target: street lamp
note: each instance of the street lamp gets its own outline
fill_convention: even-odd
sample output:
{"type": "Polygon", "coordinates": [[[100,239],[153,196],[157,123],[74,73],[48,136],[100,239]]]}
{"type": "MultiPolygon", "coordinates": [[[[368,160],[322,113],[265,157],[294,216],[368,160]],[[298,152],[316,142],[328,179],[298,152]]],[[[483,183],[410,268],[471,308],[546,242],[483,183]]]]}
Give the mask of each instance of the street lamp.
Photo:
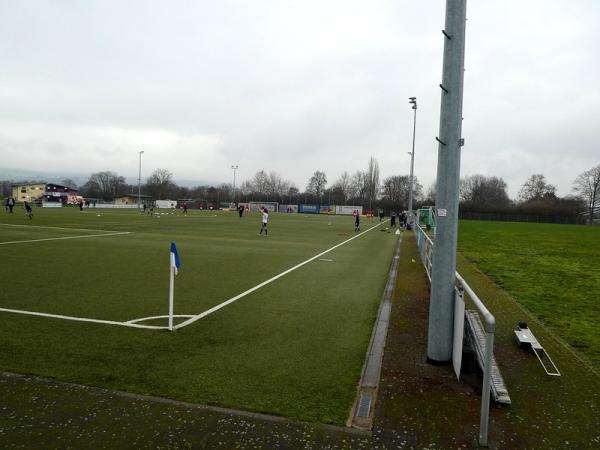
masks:
{"type": "Polygon", "coordinates": [[[140,206],[141,188],[141,155],[145,152],[143,151],[139,151],[139,163],[138,182],[138,205],[137,203],[138,210],[140,210],[140,206]]]}
{"type": "Polygon", "coordinates": [[[411,155],[410,180],[409,193],[409,201],[408,205],[409,215],[408,219],[411,226],[414,223],[412,214],[413,200],[413,190],[414,180],[413,176],[414,166],[415,142],[416,122],[416,118],[417,104],[416,97],[409,97],[409,104],[411,104],[414,112],[413,130],[412,151],[408,153],[411,155]]]}
{"type": "Polygon", "coordinates": [[[236,170],[240,167],[237,165],[232,165],[231,167],[233,170],[233,191],[234,201],[236,204],[237,207],[237,201],[236,190],[235,185],[236,187],[236,170]]]}

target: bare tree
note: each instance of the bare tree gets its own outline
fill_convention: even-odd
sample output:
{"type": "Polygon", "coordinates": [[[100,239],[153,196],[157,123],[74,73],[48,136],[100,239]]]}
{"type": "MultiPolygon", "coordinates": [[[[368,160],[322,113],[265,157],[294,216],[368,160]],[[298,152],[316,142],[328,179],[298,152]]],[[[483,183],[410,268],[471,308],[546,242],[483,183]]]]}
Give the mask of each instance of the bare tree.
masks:
{"type": "Polygon", "coordinates": [[[279,174],[275,172],[270,172],[268,180],[269,192],[270,196],[273,201],[277,201],[286,194],[288,190],[291,183],[287,180],[283,180],[279,174]]]}
{"type": "Polygon", "coordinates": [[[230,183],[222,183],[219,187],[219,200],[223,199],[224,200],[233,198],[233,185],[230,183]]]}
{"type": "Polygon", "coordinates": [[[67,178],[61,181],[63,185],[74,189],[77,189],[78,185],[77,184],[74,180],[67,178]]]}
{"type": "Polygon", "coordinates": [[[116,197],[123,191],[126,185],[125,182],[125,178],[111,171],[103,171],[101,172],[93,173],[85,184],[81,189],[82,193],[87,197],[101,198],[107,201],[113,200],[116,197]]]}
{"type": "Polygon", "coordinates": [[[365,183],[366,191],[366,196],[369,203],[369,209],[372,209],[372,205],[376,202],[379,189],[379,169],[378,164],[375,158],[371,157],[369,160],[368,167],[366,173],[365,183]]]}
{"type": "Polygon", "coordinates": [[[574,182],[574,189],[585,202],[589,213],[589,225],[593,224],[593,218],[596,208],[600,208],[600,164],[584,172],[577,177],[574,182]]]}
{"type": "Polygon", "coordinates": [[[177,187],[172,180],[173,174],[165,169],[156,169],[151,176],[146,179],[145,189],[149,195],[156,199],[167,199],[174,194],[177,189],[177,187]]]}
{"type": "Polygon", "coordinates": [[[288,194],[289,189],[293,186],[291,182],[282,178],[278,173],[273,171],[268,174],[263,170],[257,171],[252,179],[242,182],[240,186],[241,191],[247,200],[250,198],[257,201],[280,201],[288,194]]]}
{"type": "Polygon", "coordinates": [[[240,184],[239,189],[245,201],[248,201],[253,191],[253,187],[251,181],[247,180],[243,182],[240,184]]]}
{"type": "Polygon", "coordinates": [[[326,173],[319,171],[315,171],[313,175],[309,180],[306,190],[309,193],[313,194],[320,200],[321,197],[325,189],[327,182],[326,173]]]}
{"type": "Polygon", "coordinates": [[[556,198],[556,186],[547,183],[543,174],[534,174],[523,184],[519,193],[519,200],[524,202],[536,199],[547,198],[556,198]]]}
{"type": "Polygon", "coordinates": [[[352,192],[351,181],[351,177],[345,170],[332,186],[332,189],[338,190],[341,195],[342,202],[344,202],[351,197],[352,192]]]}
{"type": "Polygon", "coordinates": [[[12,195],[12,185],[13,181],[9,180],[0,180],[0,196],[8,196],[12,195]]]}
{"type": "Polygon", "coordinates": [[[296,199],[296,203],[298,202],[299,190],[295,185],[291,184],[290,185],[286,194],[288,203],[291,203],[294,198],[296,199]]]}
{"type": "Polygon", "coordinates": [[[383,180],[382,189],[382,193],[383,199],[389,201],[397,207],[400,206],[404,209],[407,205],[406,200],[409,194],[410,180],[408,175],[404,175],[400,176],[399,175],[386,178],[383,180]]]}
{"type": "Polygon", "coordinates": [[[357,171],[352,177],[350,183],[351,193],[350,197],[359,200],[362,204],[365,200],[366,184],[366,173],[362,171],[357,171]]]}
{"type": "Polygon", "coordinates": [[[252,188],[253,192],[262,195],[268,195],[269,178],[267,174],[264,170],[259,170],[255,175],[251,181],[252,188]]]}
{"type": "Polygon", "coordinates": [[[494,177],[488,177],[476,174],[464,178],[460,180],[460,199],[462,203],[480,209],[488,209],[492,208],[505,207],[510,204],[510,200],[506,191],[507,187],[506,183],[502,178],[494,177]]]}
{"type": "Polygon", "coordinates": [[[427,190],[424,201],[433,205],[435,204],[437,187],[435,180],[429,187],[427,190]]]}

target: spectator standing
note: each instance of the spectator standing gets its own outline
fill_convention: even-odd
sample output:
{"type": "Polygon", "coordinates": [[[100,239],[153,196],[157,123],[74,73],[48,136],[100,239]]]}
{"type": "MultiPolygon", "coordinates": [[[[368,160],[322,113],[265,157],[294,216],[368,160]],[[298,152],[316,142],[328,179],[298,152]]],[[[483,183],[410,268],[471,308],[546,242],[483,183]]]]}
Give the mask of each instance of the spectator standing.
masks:
{"type": "Polygon", "coordinates": [[[14,198],[12,196],[7,198],[6,205],[9,212],[10,213],[12,214],[13,213],[13,209],[16,203],[14,198]]]}

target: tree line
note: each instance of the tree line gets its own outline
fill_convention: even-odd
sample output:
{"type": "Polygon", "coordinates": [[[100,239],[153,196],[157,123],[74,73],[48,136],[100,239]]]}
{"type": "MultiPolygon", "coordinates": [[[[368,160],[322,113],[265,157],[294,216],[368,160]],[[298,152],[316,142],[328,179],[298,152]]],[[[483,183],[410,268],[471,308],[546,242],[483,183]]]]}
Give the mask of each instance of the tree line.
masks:
{"type": "MultiPolygon", "coordinates": [[[[394,175],[380,180],[380,172],[377,160],[371,156],[365,170],[358,170],[351,174],[345,171],[330,186],[325,172],[318,170],[309,178],[303,190],[276,172],[260,170],[251,178],[242,182],[235,190],[231,183],[223,183],[217,186],[203,185],[192,187],[179,186],[175,183],[173,173],[165,169],[157,169],[141,184],[141,193],[155,199],[199,199],[217,203],[229,202],[269,201],[287,204],[320,204],[324,205],[343,204],[360,206],[368,210],[382,209],[386,211],[407,209],[410,186],[410,175],[394,175]]],[[[507,192],[507,184],[501,177],[487,176],[477,174],[464,177],[460,181],[460,213],[495,213],[571,217],[583,217],[591,223],[594,214],[600,207],[600,164],[577,176],[573,183],[573,194],[561,198],[556,195],[557,187],[549,183],[543,174],[533,174],[522,185],[516,200],[510,199],[507,192]]],[[[112,171],[102,171],[92,174],[86,183],[79,187],[80,194],[87,198],[94,198],[109,202],[124,194],[137,195],[138,185],[127,184],[125,178],[112,171]]],[[[425,194],[418,178],[414,176],[413,193],[413,204],[417,207],[435,205],[435,183],[425,194]]],[[[4,195],[9,195],[10,182],[0,180],[0,187],[4,195]]],[[[77,187],[73,180],[65,179],[62,184],[77,187]]]]}

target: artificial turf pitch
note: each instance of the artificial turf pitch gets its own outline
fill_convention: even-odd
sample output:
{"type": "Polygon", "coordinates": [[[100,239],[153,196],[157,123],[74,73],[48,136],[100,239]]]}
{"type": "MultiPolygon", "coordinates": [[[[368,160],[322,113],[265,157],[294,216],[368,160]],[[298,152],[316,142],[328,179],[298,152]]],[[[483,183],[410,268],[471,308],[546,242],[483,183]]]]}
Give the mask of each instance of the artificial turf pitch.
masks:
{"type": "MultiPolygon", "coordinates": [[[[182,400],[283,415],[302,420],[344,424],[351,407],[376,313],[383,291],[397,235],[379,232],[380,226],[250,294],[236,302],[174,333],[0,312],[0,370],[33,374],[72,382],[182,400]]],[[[193,211],[186,217],[179,211],[154,217],[130,210],[35,209],[32,222],[21,211],[0,218],[0,250],[2,257],[0,307],[121,322],[168,314],[169,242],[176,241],[182,264],[175,285],[175,314],[196,315],[354,236],[352,217],[270,214],[269,237],[257,236],[260,226],[258,213],[239,218],[236,213],[193,211]],[[107,232],[130,232],[111,235],[107,232]]],[[[363,220],[363,231],[379,223],[363,220]]],[[[156,319],[146,324],[166,325],[166,319],[156,319]]]]}

